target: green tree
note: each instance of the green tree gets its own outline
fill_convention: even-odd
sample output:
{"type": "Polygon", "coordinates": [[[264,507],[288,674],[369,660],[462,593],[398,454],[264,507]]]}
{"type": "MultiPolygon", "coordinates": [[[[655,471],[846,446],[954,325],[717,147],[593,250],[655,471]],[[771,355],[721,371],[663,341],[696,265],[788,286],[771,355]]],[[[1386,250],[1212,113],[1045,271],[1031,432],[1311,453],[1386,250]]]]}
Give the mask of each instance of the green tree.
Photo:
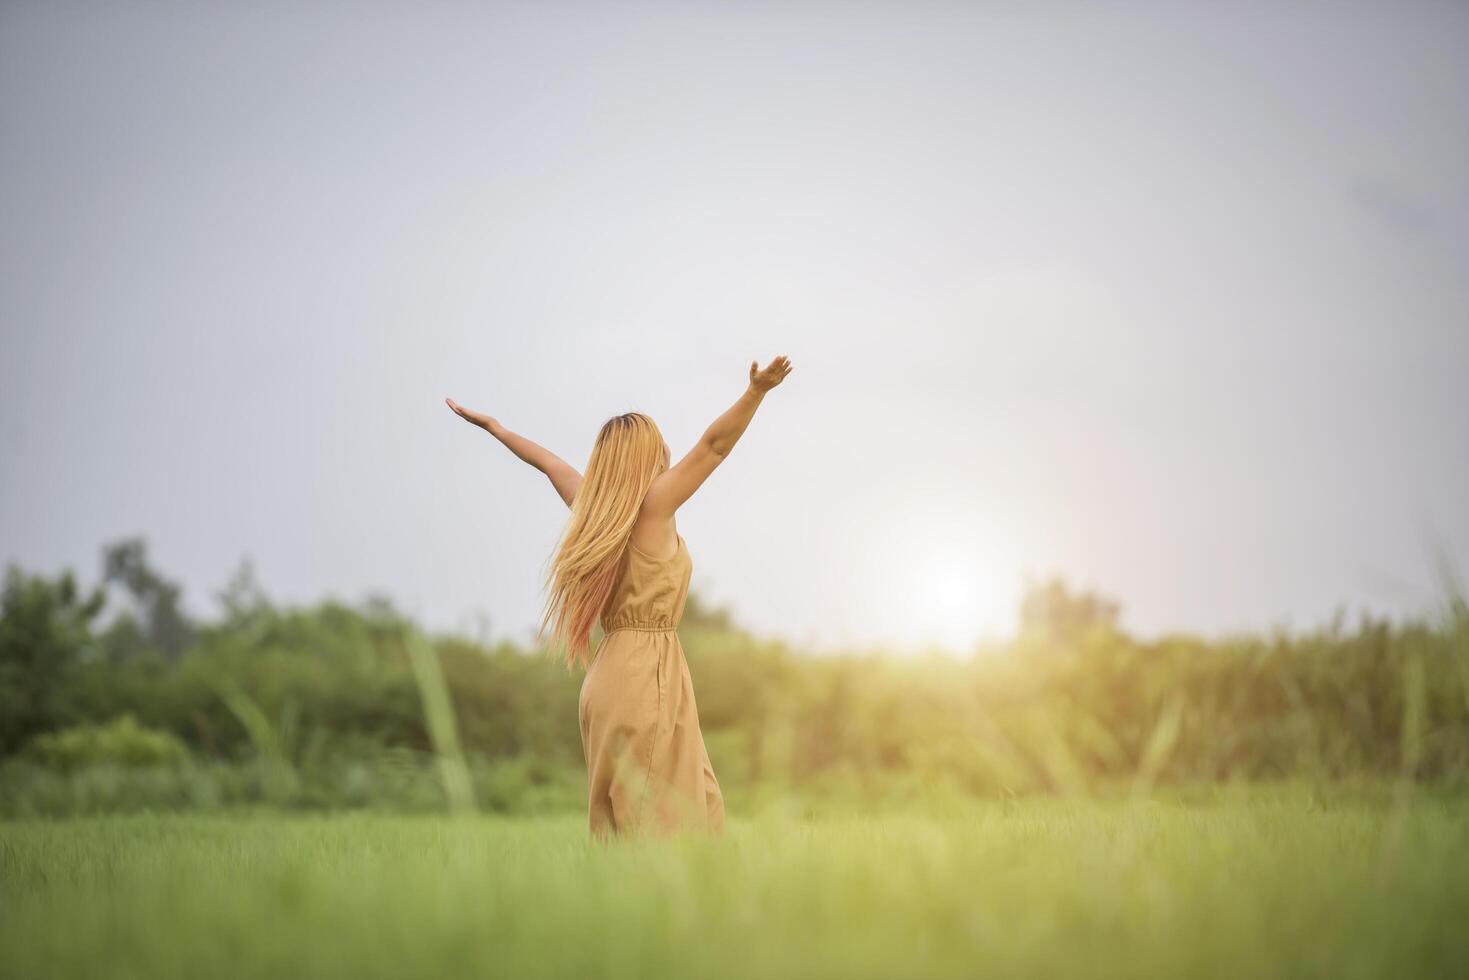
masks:
{"type": "Polygon", "coordinates": [[[0,754],[11,754],[32,736],[65,723],[68,681],[73,668],[96,647],[91,625],[105,603],[105,595],[100,588],[84,596],[69,570],[53,581],[40,576],[30,576],[13,566],[7,569],[3,593],[0,597],[0,754]]]}
{"type": "Polygon", "coordinates": [[[1098,630],[1114,633],[1118,631],[1120,604],[1091,591],[1072,591],[1059,576],[1038,585],[1029,585],[1020,605],[1020,633],[1023,638],[1044,643],[1059,641],[1064,644],[1081,638],[1098,630]]]}
{"type": "Polygon", "coordinates": [[[716,607],[706,600],[696,591],[691,591],[687,597],[681,623],[688,628],[704,629],[719,632],[734,632],[736,628],[730,610],[726,607],[716,607]]]}
{"type": "Polygon", "coordinates": [[[139,628],[113,630],[114,653],[120,656],[136,655],[138,643],[156,650],[171,662],[180,658],[193,641],[193,627],[181,608],[181,589],[152,568],[147,561],[146,544],[142,538],[130,538],[105,546],[103,553],[103,578],[105,583],[122,585],[136,609],[139,628]]]}

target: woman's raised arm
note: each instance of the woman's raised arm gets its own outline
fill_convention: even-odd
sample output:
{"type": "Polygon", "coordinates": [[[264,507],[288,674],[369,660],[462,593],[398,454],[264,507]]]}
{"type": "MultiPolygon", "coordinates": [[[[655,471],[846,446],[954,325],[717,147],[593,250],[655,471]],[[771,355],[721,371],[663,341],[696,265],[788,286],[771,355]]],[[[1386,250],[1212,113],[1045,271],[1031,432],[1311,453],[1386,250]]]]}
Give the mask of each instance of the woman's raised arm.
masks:
{"type": "Polygon", "coordinates": [[[464,408],[449,398],[445,398],[446,404],[456,414],[495,437],[523,461],[545,474],[566,505],[570,508],[583,477],[576,469],[556,455],[538,444],[506,428],[490,416],[464,408]]]}
{"type": "Polygon", "coordinates": [[[767,392],[777,386],[793,370],[788,359],[782,355],[774,359],[764,370],[758,369],[758,362],[752,362],[749,373],[749,386],[737,401],[708,427],[699,441],[677,464],[655,478],[645,497],[642,512],[653,519],[669,518],[704,482],[729,453],[744,432],[767,392]]]}

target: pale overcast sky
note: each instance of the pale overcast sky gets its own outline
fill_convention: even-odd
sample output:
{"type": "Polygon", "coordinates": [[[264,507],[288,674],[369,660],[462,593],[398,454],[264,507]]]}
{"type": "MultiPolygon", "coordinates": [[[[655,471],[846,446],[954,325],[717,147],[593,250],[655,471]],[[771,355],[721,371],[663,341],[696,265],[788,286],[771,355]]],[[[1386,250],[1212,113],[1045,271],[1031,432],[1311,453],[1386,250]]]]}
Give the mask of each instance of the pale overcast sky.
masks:
{"type": "Polygon", "coordinates": [[[0,561],[95,578],[102,543],[140,533],[199,614],[245,554],[277,600],[388,594],[431,625],[523,639],[537,621],[542,570],[566,512],[546,481],[442,405],[449,394],[583,465],[600,422],[632,408],[651,413],[678,455],[741,393],[749,361],[788,353],[796,371],[766,402],[734,454],[678,517],[694,561],[694,586],[758,632],[808,645],[967,643],[978,633],[1008,633],[1023,576],[1056,572],[1120,598],[1126,624],[1145,634],[1319,625],[1338,607],[1412,613],[1435,600],[1429,541],[1469,558],[1469,8],[1462,4],[933,4],[915,3],[133,4],[0,5],[0,561]]]}

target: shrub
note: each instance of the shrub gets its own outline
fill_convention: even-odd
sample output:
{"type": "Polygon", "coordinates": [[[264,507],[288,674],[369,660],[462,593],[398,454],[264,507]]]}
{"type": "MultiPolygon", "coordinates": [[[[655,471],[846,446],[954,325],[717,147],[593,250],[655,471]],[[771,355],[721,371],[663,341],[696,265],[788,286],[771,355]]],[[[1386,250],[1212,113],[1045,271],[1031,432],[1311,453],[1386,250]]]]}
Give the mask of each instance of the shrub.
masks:
{"type": "Polygon", "coordinates": [[[142,727],[131,714],[125,714],[106,724],[84,724],[37,736],[28,743],[24,751],[25,756],[46,766],[68,772],[95,766],[110,765],[128,768],[135,768],[178,765],[188,760],[189,752],[184,743],[173,734],[142,727]]]}

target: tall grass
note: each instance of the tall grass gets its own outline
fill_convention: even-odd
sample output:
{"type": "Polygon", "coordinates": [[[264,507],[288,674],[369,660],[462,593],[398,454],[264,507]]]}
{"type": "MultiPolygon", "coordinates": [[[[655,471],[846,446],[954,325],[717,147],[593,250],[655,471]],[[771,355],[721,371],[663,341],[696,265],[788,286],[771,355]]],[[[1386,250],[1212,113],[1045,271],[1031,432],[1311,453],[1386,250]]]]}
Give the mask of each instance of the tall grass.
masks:
{"type": "Polygon", "coordinates": [[[0,876],[0,977],[66,977],[401,977],[408,976],[798,978],[1145,977],[1454,977],[1469,966],[1469,811],[1464,800],[1415,799],[1404,812],[1390,861],[1382,858],[1392,807],[1294,792],[1218,791],[1196,800],[1037,800],[960,804],[943,812],[731,821],[727,837],[594,846],[580,817],[538,820],[367,817],[141,818],[5,825],[0,876]]]}
{"type": "Polygon", "coordinates": [[[460,745],[456,721],[449,695],[436,651],[413,630],[404,630],[403,639],[422,701],[426,724],[432,743],[437,765],[451,812],[461,814],[474,812],[475,804],[471,780],[460,745]]]}

